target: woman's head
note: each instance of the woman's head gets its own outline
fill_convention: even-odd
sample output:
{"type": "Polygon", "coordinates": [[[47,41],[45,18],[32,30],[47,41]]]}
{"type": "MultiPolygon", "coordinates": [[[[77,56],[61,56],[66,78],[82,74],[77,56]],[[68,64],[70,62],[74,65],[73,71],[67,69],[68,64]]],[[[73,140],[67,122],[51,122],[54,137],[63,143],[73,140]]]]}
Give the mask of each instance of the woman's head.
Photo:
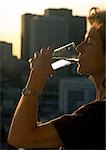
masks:
{"type": "Polygon", "coordinates": [[[93,75],[93,76],[105,72],[105,19],[106,11],[101,11],[97,8],[92,8],[89,13],[89,15],[88,19],[90,23],[91,26],[89,32],[86,34],[85,39],[85,40],[80,43],[77,48],[79,53],[80,53],[79,60],[78,72],[82,74],[93,75]]]}
{"type": "Polygon", "coordinates": [[[90,9],[89,13],[88,20],[91,26],[95,28],[95,29],[99,34],[103,42],[104,49],[105,51],[105,23],[106,15],[106,11],[100,11],[100,9],[98,8],[94,7],[90,9]]]}

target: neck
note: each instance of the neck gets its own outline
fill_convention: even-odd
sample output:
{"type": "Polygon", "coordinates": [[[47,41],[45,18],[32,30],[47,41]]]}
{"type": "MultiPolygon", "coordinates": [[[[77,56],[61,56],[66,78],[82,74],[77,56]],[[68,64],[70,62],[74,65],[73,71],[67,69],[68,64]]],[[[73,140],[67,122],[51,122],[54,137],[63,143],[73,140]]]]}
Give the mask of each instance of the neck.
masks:
{"type": "Polygon", "coordinates": [[[94,75],[93,77],[95,82],[96,88],[96,100],[102,99],[102,98],[106,97],[106,90],[104,86],[103,85],[103,81],[105,80],[105,76],[104,73],[102,74],[94,75]]]}

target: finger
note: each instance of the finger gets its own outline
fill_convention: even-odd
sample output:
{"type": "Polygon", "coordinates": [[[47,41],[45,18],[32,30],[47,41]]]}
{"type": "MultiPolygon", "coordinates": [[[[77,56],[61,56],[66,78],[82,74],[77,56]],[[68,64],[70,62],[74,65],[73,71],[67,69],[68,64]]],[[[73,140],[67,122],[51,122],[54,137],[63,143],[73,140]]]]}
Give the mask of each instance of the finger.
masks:
{"type": "Polygon", "coordinates": [[[49,46],[47,49],[49,52],[50,50],[52,54],[54,51],[54,49],[53,48],[49,46]]]}
{"type": "Polygon", "coordinates": [[[48,46],[47,49],[50,50],[50,46],[48,46]]]}
{"type": "Polygon", "coordinates": [[[31,59],[33,58],[29,59],[29,66],[31,70],[33,66],[33,59],[31,59]]]}
{"type": "Polygon", "coordinates": [[[40,51],[40,54],[43,54],[45,51],[46,50],[42,48],[40,51]]]}
{"type": "Polygon", "coordinates": [[[35,59],[31,58],[28,60],[30,69],[32,69],[33,65],[33,60],[35,59]]]}
{"type": "Polygon", "coordinates": [[[30,63],[32,63],[32,59],[33,60],[31,57],[28,61],[30,63]]]}
{"type": "Polygon", "coordinates": [[[37,58],[39,56],[39,52],[38,51],[34,53],[34,58],[37,58]]]}

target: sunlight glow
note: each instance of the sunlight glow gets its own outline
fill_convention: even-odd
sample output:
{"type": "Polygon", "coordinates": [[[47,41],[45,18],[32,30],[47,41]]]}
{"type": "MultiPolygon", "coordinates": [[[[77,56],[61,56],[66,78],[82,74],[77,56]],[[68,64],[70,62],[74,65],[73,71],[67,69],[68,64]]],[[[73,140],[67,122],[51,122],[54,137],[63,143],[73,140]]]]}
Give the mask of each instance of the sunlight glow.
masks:
{"type": "Polygon", "coordinates": [[[106,9],[105,0],[0,0],[0,41],[5,41],[13,43],[13,54],[18,56],[19,58],[20,56],[20,46],[21,38],[20,40],[21,34],[21,15],[22,15],[27,12],[35,14],[43,14],[45,9],[50,8],[63,8],[72,9],[73,11],[73,15],[80,15],[84,16],[88,15],[88,12],[91,7],[96,6],[100,7],[101,8],[106,9]]]}

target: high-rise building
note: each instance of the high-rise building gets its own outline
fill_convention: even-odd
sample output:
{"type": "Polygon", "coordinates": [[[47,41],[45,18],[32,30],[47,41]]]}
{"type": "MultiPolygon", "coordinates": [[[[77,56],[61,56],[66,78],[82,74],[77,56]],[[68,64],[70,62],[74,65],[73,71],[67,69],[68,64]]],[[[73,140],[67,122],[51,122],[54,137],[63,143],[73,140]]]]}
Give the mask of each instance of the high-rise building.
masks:
{"type": "Polygon", "coordinates": [[[17,71],[19,66],[18,65],[18,60],[16,56],[12,55],[12,43],[9,43],[4,41],[0,41],[0,74],[4,75],[2,74],[5,73],[5,74],[9,72],[15,71],[17,68],[17,71]]]}
{"type": "Polygon", "coordinates": [[[77,44],[79,44],[84,38],[86,31],[86,17],[78,16],[72,16],[69,20],[69,27],[70,25],[69,30],[69,40],[72,41],[73,41],[77,44]]]}
{"type": "Polygon", "coordinates": [[[30,23],[32,19],[33,15],[29,13],[25,14],[22,16],[22,20],[21,24],[22,22],[21,28],[22,26],[21,37],[21,58],[25,60],[28,59],[30,50],[30,27],[31,23],[30,23]]]}
{"type": "Polygon", "coordinates": [[[73,41],[77,44],[82,40],[86,31],[86,18],[84,17],[73,16],[72,14],[72,10],[64,9],[46,9],[44,15],[42,16],[38,15],[26,14],[22,16],[22,38],[21,57],[23,59],[27,59],[32,56],[34,52],[39,50],[42,48],[46,48],[49,46],[56,48],[63,45],[73,41]]]}
{"type": "Polygon", "coordinates": [[[37,51],[41,49],[42,48],[48,48],[46,47],[50,46],[55,48],[65,44],[69,42],[68,34],[69,30],[67,20],[65,18],[56,16],[51,16],[47,15],[49,16],[44,16],[40,17],[38,16],[33,18],[31,26],[31,37],[30,50],[33,54],[34,51],[37,51]]]}
{"type": "Polygon", "coordinates": [[[7,60],[8,59],[12,56],[12,43],[8,43],[3,41],[0,41],[0,57],[1,59],[0,60],[3,61],[7,60]]]}

